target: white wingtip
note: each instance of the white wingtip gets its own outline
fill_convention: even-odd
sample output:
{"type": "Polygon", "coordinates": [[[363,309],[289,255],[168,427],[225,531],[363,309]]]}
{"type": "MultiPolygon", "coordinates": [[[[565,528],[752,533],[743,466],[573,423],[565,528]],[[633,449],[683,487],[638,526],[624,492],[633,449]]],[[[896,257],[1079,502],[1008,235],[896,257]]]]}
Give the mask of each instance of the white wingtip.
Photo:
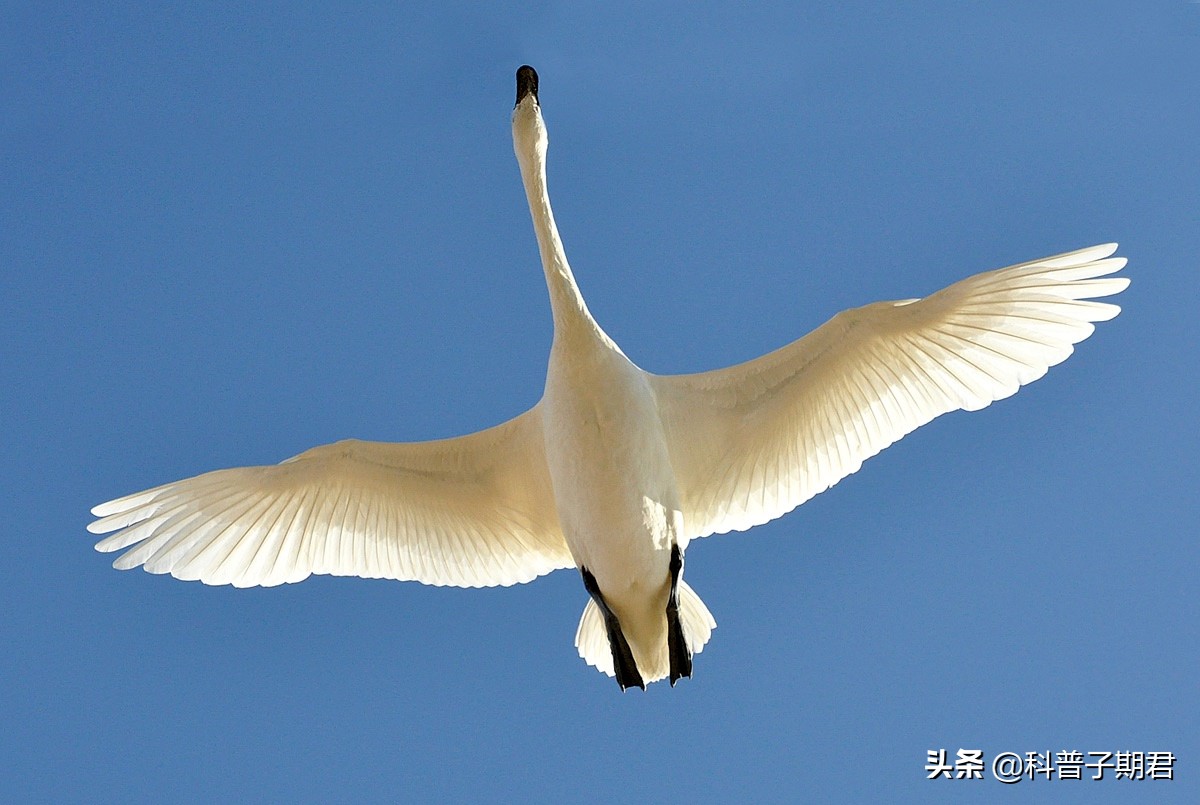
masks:
{"type": "Polygon", "coordinates": [[[1035,261],[1036,263],[1053,267],[1063,267],[1095,262],[1108,257],[1118,249],[1118,243],[1110,242],[1055,255],[1035,261]]]}
{"type": "Polygon", "coordinates": [[[111,500],[94,506],[91,510],[91,514],[96,517],[101,518],[139,507],[154,498],[167,484],[111,500]]]}

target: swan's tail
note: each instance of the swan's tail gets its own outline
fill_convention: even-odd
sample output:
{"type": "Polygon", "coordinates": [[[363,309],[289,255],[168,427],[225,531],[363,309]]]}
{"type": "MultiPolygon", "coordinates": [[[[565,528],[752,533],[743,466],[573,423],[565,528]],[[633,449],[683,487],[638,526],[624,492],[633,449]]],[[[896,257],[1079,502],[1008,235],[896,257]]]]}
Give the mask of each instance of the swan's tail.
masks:
{"type": "MultiPolygon", "coordinates": [[[[615,676],[612,650],[610,645],[602,612],[593,600],[588,600],[579,623],[575,640],[580,657],[606,675],[615,676]]],[[[681,579],[678,583],[679,611],[681,625],[690,654],[699,654],[710,638],[716,623],[708,609],[696,593],[681,579]]],[[[644,675],[647,683],[667,677],[669,664],[666,660],[667,645],[662,646],[663,655],[662,670],[656,674],[644,675]]]]}

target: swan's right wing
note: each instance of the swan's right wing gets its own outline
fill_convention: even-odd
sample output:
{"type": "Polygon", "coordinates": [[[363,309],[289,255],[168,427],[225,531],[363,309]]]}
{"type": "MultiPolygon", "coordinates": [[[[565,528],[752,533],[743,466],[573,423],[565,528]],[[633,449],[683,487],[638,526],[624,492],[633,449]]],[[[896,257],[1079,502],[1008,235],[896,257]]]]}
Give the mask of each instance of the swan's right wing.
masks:
{"type": "Polygon", "coordinates": [[[89,531],[100,534],[116,531],[95,546],[104,552],[128,549],[113,563],[119,570],[142,566],[148,571],[216,585],[267,586],[299,581],[314,573],[421,581],[428,584],[472,587],[516,584],[574,564],[558,524],[544,452],[540,410],[536,407],[507,423],[463,437],[419,443],[379,443],[350,440],[315,448],[277,465],[218,470],[98,505],[89,531]]]}
{"type": "Polygon", "coordinates": [[[920,300],[882,302],[842,312],[812,333],[770,354],[734,367],[691,375],[651,376],[683,502],[685,526],[691,537],[750,528],[784,514],[858,469],[863,461],[936,416],[958,409],[975,410],[1008,396],[1066,358],[1094,329],[1092,322],[1110,319],[1120,311],[1118,306],[1088,300],[1121,292],[1130,281],[1108,275],[1125,266],[1124,258],[1110,258],[1117,244],[1107,244],[976,275],[920,300]]]}

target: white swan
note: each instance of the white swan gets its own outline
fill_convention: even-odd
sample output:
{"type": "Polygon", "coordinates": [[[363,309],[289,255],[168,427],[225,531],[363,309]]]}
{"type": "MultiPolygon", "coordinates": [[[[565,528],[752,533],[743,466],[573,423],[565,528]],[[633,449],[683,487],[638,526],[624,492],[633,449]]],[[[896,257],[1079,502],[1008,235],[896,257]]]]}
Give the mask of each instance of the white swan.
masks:
{"type": "Polygon", "coordinates": [[[299,581],[314,573],[391,578],[465,587],[519,584],[558,568],[578,567],[590,596],[575,639],[580,656],[625,687],[690,675],[692,656],[704,647],[716,622],[681,577],[684,550],[692,538],[749,528],[779,517],[856,470],[862,462],[917,427],[948,411],[980,409],[1040,377],[1120,308],[1086,299],[1120,293],[1129,280],[1107,276],[1126,265],[1110,243],[977,275],[925,298],[879,303],[845,311],[802,339],[742,365],[699,374],[661,377],[639,370],[593,320],[575,282],[553,218],[546,185],[547,136],[533,68],[518,69],[513,135],[550,296],[555,331],[544,394],[539,404],[511,421],[468,436],[431,442],[388,444],[349,440],[307,451],[278,465],[219,470],[95,506],[90,532],[111,534],[95,546],[102,551],[127,550],[113,564],[217,585],[266,586],[299,581]]]}

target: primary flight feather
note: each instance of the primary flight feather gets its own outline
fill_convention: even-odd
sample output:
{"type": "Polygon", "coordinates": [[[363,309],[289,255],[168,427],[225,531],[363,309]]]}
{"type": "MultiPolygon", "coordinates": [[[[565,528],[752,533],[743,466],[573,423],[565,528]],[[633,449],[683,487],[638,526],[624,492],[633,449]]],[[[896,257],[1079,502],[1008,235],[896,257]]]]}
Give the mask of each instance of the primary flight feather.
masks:
{"type": "Polygon", "coordinates": [[[776,351],[738,366],[690,375],[658,376],[636,367],[591,317],[564,254],[546,188],[547,135],[539,103],[537,73],[527,65],[518,70],[512,133],[550,295],[555,331],[543,397],[532,409],[508,422],[468,436],[419,443],[380,443],[349,440],[309,450],[278,465],[219,470],[107,502],[93,509],[99,551],[123,551],[113,566],[241,587],[297,582],[314,573],[421,581],[428,584],[472,587],[519,584],[559,568],[578,567],[589,596],[575,639],[581,657],[626,687],[691,675],[693,655],[701,651],[716,624],[704,604],[683,580],[683,556],[690,539],[752,527],[781,516],[855,471],[871,456],[938,415],[958,409],[977,410],[1043,375],[1120,308],[1091,300],[1122,292],[1130,280],[1110,275],[1126,265],[1113,244],[1096,246],[972,276],[925,298],[877,303],[842,312],[810,334],[776,351]]]}

